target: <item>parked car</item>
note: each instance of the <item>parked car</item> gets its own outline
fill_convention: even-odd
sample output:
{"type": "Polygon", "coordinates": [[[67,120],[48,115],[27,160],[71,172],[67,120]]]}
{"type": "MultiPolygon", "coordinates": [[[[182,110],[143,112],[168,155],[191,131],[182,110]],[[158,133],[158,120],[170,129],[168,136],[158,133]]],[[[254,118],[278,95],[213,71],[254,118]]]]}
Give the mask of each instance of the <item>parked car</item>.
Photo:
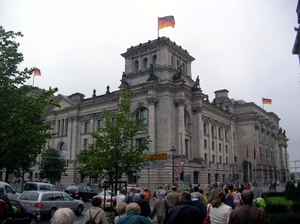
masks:
{"type": "Polygon", "coordinates": [[[115,197],[114,196],[111,192],[107,191],[103,191],[97,195],[102,198],[102,207],[103,209],[108,208],[110,208],[113,203],[115,197]]]}
{"type": "Polygon", "coordinates": [[[47,215],[51,218],[56,210],[59,208],[67,207],[71,209],[78,215],[80,215],[84,209],[84,202],[80,200],[77,200],[73,198],[68,194],[64,192],[58,191],[25,191],[20,195],[19,200],[19,201],[23,207],[27,208],[31,208],[38,212],[42,215],[47,215]]]}
{"type": "Polygon", "coordinates": [[[0,180],[0,187],[3,187],[4,189],[4,193],[7,195],[10,200],[17,200],[19,198],[20,194],[21,193],[17,193],[8,183],[4,182],[1,182],[0,180]]]}
{"type": "Polygon", "coordinates": [[[92,198],[97,195],[96,191],[94,189],[87,185],[69,185],[64,191],[70,195],[72,197],[76,199],[79,199],[84,201],[92,198]]]}
{"type": "Polygon", "coordinates": [[[26,182],[23,186],[23,191],[43,191],[41,190],[46,191],[55,191],[57,190],[55,186],[55,185],[47,183],[41,182],[26,182]]]}
{"type": "Polygon", "coordinates": [[[11,204],[17,208],[16,214],[15,212],[14,215],[14,220],[15,224],[36,224],[40,220],[41,216],[39,212],[34,210],[35,209],[27,208],[23,207],[19,201],[15,200],[10,200],[11,204]]]}

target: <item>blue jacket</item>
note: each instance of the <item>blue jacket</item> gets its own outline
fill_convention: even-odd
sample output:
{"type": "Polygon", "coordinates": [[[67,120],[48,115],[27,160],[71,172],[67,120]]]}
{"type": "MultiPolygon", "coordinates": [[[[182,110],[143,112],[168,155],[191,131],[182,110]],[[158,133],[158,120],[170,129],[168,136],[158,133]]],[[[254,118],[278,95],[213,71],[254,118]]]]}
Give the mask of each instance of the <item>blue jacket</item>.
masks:
{"type": "Polygon", "coordinates": [[[151,224],[149,219],[140,215],[137,214],[133,211],[128,211],[126,215],[120,219],[119,218],[118,224],[151,224]]]}
{"type": "Polygon", "coordinates": [[[233,196],[232,196],[228,194],[226,194],[226,205],[230,206],[233,210],[234,208],[234,201],[233,196]]]}

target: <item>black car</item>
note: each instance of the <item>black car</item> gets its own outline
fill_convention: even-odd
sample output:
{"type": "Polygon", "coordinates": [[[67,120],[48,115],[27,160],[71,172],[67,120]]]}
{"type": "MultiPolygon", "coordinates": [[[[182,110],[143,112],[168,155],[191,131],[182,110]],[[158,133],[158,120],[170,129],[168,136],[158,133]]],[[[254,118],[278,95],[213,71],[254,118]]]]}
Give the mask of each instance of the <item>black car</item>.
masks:
{"type": "Polygon", "coordinates": [[[72,197],[76,199],[79,199],[83,201],[90,199],[91,199],[98,194],[96,192],[94,189],[87,185],[69,185],[65,190],[65,192],[69,194],[72,197]]]}
{"type": "Polygon", "coordinates": [[[40,213],[35,211],[32,209],[28,208],[24,208],[19,201],[15,200],[10,200],[12,206],[15,206],[17,209],[16,213],[13,214],[15,224],[37,224],[41,217],[40,213]]]}

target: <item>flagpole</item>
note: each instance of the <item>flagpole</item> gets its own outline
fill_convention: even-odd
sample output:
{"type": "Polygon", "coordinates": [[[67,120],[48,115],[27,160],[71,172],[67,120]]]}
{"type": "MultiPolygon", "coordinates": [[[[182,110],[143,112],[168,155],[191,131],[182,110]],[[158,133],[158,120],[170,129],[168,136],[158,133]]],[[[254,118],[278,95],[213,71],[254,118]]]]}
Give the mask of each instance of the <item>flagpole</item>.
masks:
{"type": "Polygon", "coordinates": [[[35,75],[33,73],[33,81],[32,86],[34,86],[34,79],[35,75]]]}
{"type": "Polygon", "coordinates": [[[157,27],[158,37],[159,39],[159,25],[158,20],[159,22],[159,16],[156,18],[158,18],[157,21],[157,27]]]}

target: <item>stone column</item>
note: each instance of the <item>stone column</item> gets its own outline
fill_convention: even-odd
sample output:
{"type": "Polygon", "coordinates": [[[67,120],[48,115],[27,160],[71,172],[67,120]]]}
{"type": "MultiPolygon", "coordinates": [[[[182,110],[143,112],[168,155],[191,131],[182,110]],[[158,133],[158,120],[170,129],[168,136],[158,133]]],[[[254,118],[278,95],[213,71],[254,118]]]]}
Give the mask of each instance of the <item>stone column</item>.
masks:
{"type": "Polygon", "coordinates": [[[155,138],[155,105],[157,101],[157,98],[155,97],[149,97],[145,99],[148,103],[148,113],[149,111],[148,118],[148,126],[149,134],[151,142],[149,144],[149,153],[154,153],[156,152],[155,147],[156,143],[155,138]]]}
{"type": "Polygon", "coordinates": [[[185,139],[185,134],[184,117],[184,111],[186,103],[186,100],[182,98],[178,99],[176,99],[175,102],[177,104],[178,110],[178,133],[182,133],[181,136],[179,134],[178,139],[178,145],[180,150],[178,150],[180,156],[181,155],[186,156],[185,143],[184,145],[185,139]]]}
{"type": "Polygon", "coordinates": [[[195,157],[198,158],[203,158],[204,160],[204,151],[202,145],[203,138],[201,137],[203,136],[202,129],[203,125],[202,118],[202,108],[201,106],[197,106],[193,108],[196,118],[196,142],[196,152],[195,157]]]}

